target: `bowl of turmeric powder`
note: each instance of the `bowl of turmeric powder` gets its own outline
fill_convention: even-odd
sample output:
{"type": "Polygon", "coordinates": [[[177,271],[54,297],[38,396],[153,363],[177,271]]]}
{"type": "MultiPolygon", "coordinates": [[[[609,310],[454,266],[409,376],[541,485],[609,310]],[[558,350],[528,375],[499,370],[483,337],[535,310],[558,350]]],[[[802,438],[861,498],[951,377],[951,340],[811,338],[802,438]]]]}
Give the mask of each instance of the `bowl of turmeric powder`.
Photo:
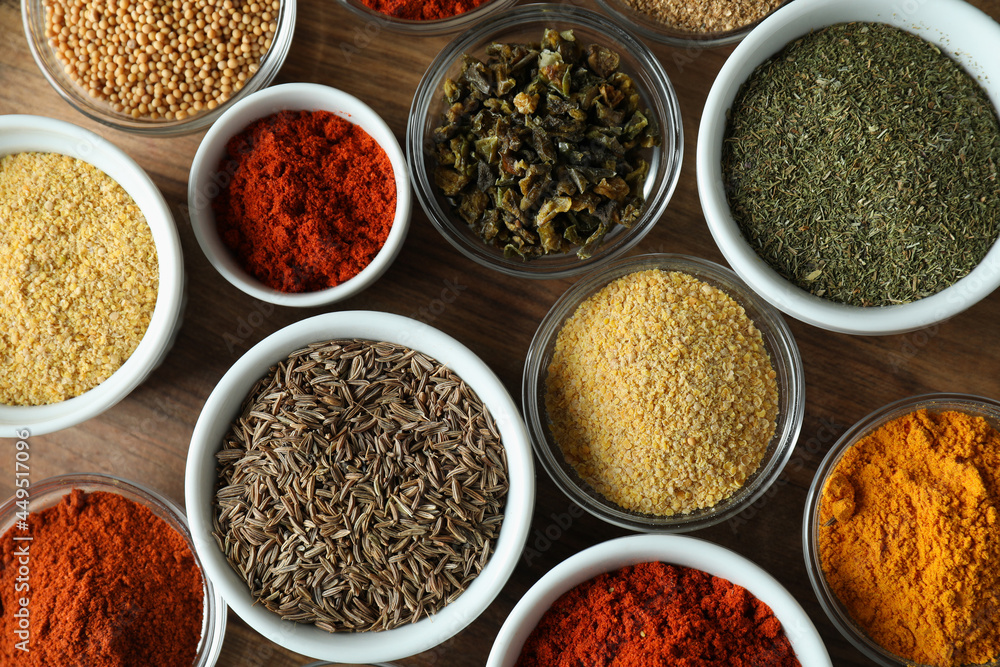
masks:
{"type": "Polygon", "coordinates": [[[1000,505],[1000,400],[961,394],[931,394],[905,398],[876,410],[849,429],[831,449],[815,474],[806,503],[803,540],[806,564],[814,591],[834,626],[866,657],[882,666],[959,667],[1000,664],[1000,626],[997,600],[1000,593],[1000,531],[996,530],[1000,505]]]}

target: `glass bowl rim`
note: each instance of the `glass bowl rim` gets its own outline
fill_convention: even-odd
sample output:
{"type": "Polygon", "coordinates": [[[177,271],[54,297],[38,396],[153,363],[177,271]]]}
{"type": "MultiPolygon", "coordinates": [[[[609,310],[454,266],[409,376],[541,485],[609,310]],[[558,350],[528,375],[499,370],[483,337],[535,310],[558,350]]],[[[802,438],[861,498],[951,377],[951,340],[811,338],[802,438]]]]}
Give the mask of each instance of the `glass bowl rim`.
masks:
{"type": "Polygon", "coordinates": [[[709,527],[730,519],[761,498],[776,482],[793,454],[804,417],[805,401],[804,371],[800,353],[791,330],[778,311],[756,294],[730,269],[705,259],[681,254],[656,253],[616,259],[576,282],[561,295],[542,319],[529,345],[522,378],[522,408],[536,455],[552,480],[566,496],[591,514],[613,525],[637,531],[659,533],[682,533],[709,527]],[[772,365],[778,374],[779,408],[772,443],[776,443],[770,456],[762,459],[756,472],[728,498],[695,514],[679,514],[666,517],[639,514],[614,507],[610,501],[601,502],[584,491],[583,483],[566,473],[547,431],[544,408],[536,398],[540,394],[545,371],[541,362],[565,322],[582,302],[616,279],[647,269],[683,272],[719,288],[745,309],[751,308],[758,314],[749,318],[761,333],[767,350],[772,356],[772,365]],[[748,494],[736,501],[731,500],[741,492],[748,494]]]}
{"type": "Polygon", "coordinates": [[[533,279],[553,279],[583,274],[632,249],[650,232],[666,211],[678,183],[682,167],[684,139],[679,101],[670,79],[656,55],[647,45],[620,26],[593,10],[554,3],[530,3],[506,10],[462,33],[440,51],[424,72],[413,97],[406,132],[406,160],[417,201],[430,222],[445,240],[465,257],[480,265],[510,276],[533,279]],[[592,257],[583,260],[577,259],[573,251],[551,257],[546,256],[527,261],[508,260],[499,252],[479,239],[467,239],[462,233],[465,225],[452,219],[438,204],[436,192],[426,169],[424,143],[430,114],[444,77],[466,52],[491,40],[496,34],[550,21],[571,27],[576,26],[602,34],[614,42],[615,46],[642,65],[642,69],[632,75],[649,78],[652,90],[644,91],[645,100],[656,115],[662,140],[653,160],[663,172],[647,183],[659,186],[646,199],[643,215],[631,228],[623,229],[605,240],[592,257]]]}
{"type": "MultiPolygon", "coordinates": [[[[297,0],[280,0],[279,14],[275,21],[276,26],[271,46],[260,60],[258,70],[247,80],[243,86],[215,108],[192,115],[182,120],[167,120],[135,119],[113,111],[104,100],[92,102],[85,92],[63,76],[50,70],[43,55],[43,49],[60,63],[43,35],[37,35],[33,28],[32,15],[44,11],[44,0],[20,0],[22,23],[22,28],[34,62],[53,90],[72,108],[86,117],[104,126],[139,136],[171,137],[194,133],[210,127],[219,116],[235,102],[251,93],[265,88],[274,80],[285,61],[294,35],[297,11],[297,0]]],[[[44,14],[40,20],[44,23],[44,14]]]]}
{"type": "MultiPolygon", "coordinates": [[[[1000,428],[1000,400],[973,394],[945,392],[931,392],[906,397],[890,402],[866,414],[841,435],[825,455],[811,481],[804,506],[802,526],[803,558],[811,587],[826,616],[843,637],[857,650],[882,667],[925,667],[896,655],[879,645],[860,628],[843,607],[827,583],[818,555],[818,512],[823,487],[842,457],[859,441],[890,421],[923,409],[934,410],[952,410],[980,416],[988,415],[995,428],[1000,428]]],[[[993,662],[968,667],[994,667],[1000,664],[1000,659],[993,662]]]]}
{"type": "Polygon", "coordinates": [[[642,20],[640,11],[627,6],[620,0],[595,0],[607,13],[623,23],[643,38],[670,46],[703,49],[717,48],[738,43],[754,28],[766,18],[780,9],[791,0],[783,0],[782,4],[764,16],[750,23],[727,31],[705,32],[687,31],[664,24],[660,25],[654,19],[642,20]]]}
{"type": "Polygon", "coordinates": [[[418,36],[437,36],[459,31],[484,19],[490,15],[514,5],[519,0],[487,0],[478,6],[468,11],[439,19],[423,20],[401,19],[377,12],[358,0],[338,0],[341,4],[358,16],[375,25],[400,33],[418,36]]]}
{"type": "MultiPolygon", "coordinates": [[[[195,667],[209,667],[215,664],[221,652],[227,623],[227,606],[221,595],[214,587],[208,576],[197,552],[186,514],[178,504],[148,485],[108,473],[92,472],[52,475],[28,486],[29,513],[33,513],[53,507],[78,488],[88,494],[95,492],[113,493],[146,508],[181,536],[193,557],[195,565],[202,579],[204,602],[202,632],[196,657],[195,667]],[[38,496],[44,496],[44,500],[55,500],[39,510],[31,506],[38,501],[38,496]]],[[[16,508],[17,495],[0,503],[0,521],[16,508]]],[[[0,534],[5,534],[12,526],[0,525],[0,534]]]]}

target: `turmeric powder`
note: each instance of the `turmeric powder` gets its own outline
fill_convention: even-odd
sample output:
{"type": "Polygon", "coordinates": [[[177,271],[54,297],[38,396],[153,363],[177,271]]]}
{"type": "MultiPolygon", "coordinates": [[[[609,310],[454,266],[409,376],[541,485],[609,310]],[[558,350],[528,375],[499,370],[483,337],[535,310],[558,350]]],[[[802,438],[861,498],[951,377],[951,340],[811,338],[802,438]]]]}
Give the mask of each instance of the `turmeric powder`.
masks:
{"type": "Polygon", "coordinates": [[[984,664],[1000,656],[1000,526],[997,521],[1000,504],[1000,433],[983,418],[952,410],[938,413],[920,410],[890,421],[853,445],[837,463],[822,492],[819,511],[819,554],[826,582],[857,624],[879,645],[906,660],[936,667],[984,664]]]}

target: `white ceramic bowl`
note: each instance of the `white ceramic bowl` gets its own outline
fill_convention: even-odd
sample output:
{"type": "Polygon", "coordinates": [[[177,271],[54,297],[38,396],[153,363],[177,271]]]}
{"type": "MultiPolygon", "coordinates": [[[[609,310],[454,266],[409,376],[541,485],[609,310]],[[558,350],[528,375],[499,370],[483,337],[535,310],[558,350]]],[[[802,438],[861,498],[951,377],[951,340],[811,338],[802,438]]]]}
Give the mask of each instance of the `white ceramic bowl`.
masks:
{"type": "Polygon", "coordinates": [[[591,547],[565,560],[547,573],[521,598],[504,623],[495,641],[487,662],[487,667],[513,667],[527,638],[551,605],[564,593],[600,574],[638,563],[658,561],[697,569],[722,578],[743,587],[770,607],[779,620],[801,664],[807,667],[829,667],[832,663],[817,630],[801,606],[781,584],[761,568],[741,555],[717,545],[693,537],[670,535],[641,535],[615,539],[591,547]]]}
{"type": "Polygon", "coordinates": [[[171,211],[157,187],[140,166],[120,149],[94,133],[67,122],[31,115],[0,115],[0,155],[31,151],[60,153],[86,161],[116,180],[139,206],[151,230],[158,257],[159,281],[156,303],[148,329],[135,351],[109,379],[81,395],[58,403],[38,406],[0,406],[0,437],[15,437],[17,430],[26,429],[33,435],[48,433],[75,425],[100,414],[117,403],[141,383],[161,363],[174,341],[180,326],[184,301],[184,277],[182,249],[171,211]]]}
{"type": "Polygon", "coordinates": [[[189,176],[188,204],[192,227],[199,244],[208,259],[225,279],[246,293],[261,301],[286,306],[311,307],[328,305],[352,296],[374,283],[392,263],[404,243],[410,220],[411,196],[405,157],[392,131],[380,116],[362,101],[345,92],[326,86],[308,83],[291,83],[272,87],[251,95],[233,105],[215,123],[204,137],[193,160],[189,176]],[[379,143],[390,159],[396,183],[396,209],[391,230],[382,248],[369,265],[351,279],[328,289],[301,293],[282,292],[265,285],[247,272],[224,244],[218,234],[211,202],[219,192],[219,186],[215,178],[228,141],[255,121],[284,110],[327,110],[359,126],[379,143]]]}
{"type": "MultiPolygon", "coordinates": [[[[195,563],[203,580],[204,598],[204,616],[202,622],[202,633],[193,667],[211,667],[215,665],[222,649],[227,619],[227,606],[208,578],[193,545],[184,512],[178,505],[151,489],[134,482],[110,475],[94,473],[79,473],[53,477],[32,483],[30,487],[30,512],[35,513],[56,505],[74,490],[79,489],[87,493],[102,492],[117,494],[146,508],[180,534],[194,555],[195,563]]],[[[14,526],[20,509],[17,504],[19,499],[15,496],[0,505],[0,535],[4,534],[14,526]]]]}
{"type": "Polygon", "coordinates": [[[879,307],[851,306],[819,298],[790,283],[764,262],[744,239],[730,213],[723,181],[720,155],[728,111],[740,87],[754,69],[792,41],[816,29],[843,22],[864,21],[888,23],[921,36],[963,65],[985,90],[996,108],[1000,109],[1000,62],[995,53],[1000,40],[1000,26],[986,14],[961,0],[946,0],[902,2],[895,0],[796,0],[779,9],[750,32],[734,51],[717,76],[707,99],[699,128],[697,152],[697,184],[705,217],[714,239],[731,266],[750,287],[783,312],[802,321],[831,331],[867,335],[895,334],[922,328],[952,317],[980,301],[1000,285],[1000,245],[995,244],[981,263],[969,274],[941,292],[907,304],[879,307]]]}
{"type": "Polygon", "coordinates": [[[425,651],[457,634],[483,612],[504,586],[516,566],[528,534],[534,502],[534,474],[529,437],[516,406],[506,389],[485,363],[455,339],[423,323],[397,315],[366,311],[344,311],[316,316],[290,325],[258,343],[233,365],[207,399],[193,432],[186,468],[186,503],[194,541],[207,573],[230,607],[256,631],[283,647],[319,660],[365,663],[391,661],[425,651]],[[504,512],[505,516],[493,555],[481,573],[455,601],[416,623],[381,632],[329,633],[312,625],[287,622],[254,601],[244,580],[234,571],[212,537],[214,492],[218,478],[215,455],[225,434],[255,382],[275,363],[306,344],[336,338],[359,338],[397,343],[428,354],[449,367],[473,388],[492,415],[500,431],[507,455],[509,488],[504,512]]]}

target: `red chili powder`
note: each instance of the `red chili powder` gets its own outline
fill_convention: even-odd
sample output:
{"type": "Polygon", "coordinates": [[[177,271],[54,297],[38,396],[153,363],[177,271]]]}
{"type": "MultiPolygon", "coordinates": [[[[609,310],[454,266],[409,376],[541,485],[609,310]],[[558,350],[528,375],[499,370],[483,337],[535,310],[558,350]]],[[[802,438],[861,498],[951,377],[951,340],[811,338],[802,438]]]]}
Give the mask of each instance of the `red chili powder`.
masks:
{"type": "Polygon", "coordinates": [[[202,631],[204,597],[202,579],[186,541],[176,530],[143,506],[114,493],[73,491],[54,506],[28,515],[28,531],[11,528],[0,542],[0,664],[46,667],[77,664],[98,667],[134,667],[140,664],[161,667],[192,667],[202,631]],[[31,540],[14,540],[29,535],[31,540]]]}
{"type": "Polygon", "coordinates": [[[698,570],[651,561],[595,577],[561,596],[547,611],[526,642],[515,667],[702,667],[724,665],[731,667],[798,667],[800,663],[771,608],[740,586],[698,570]]]}
{"type": "Polygon", "coordinates": [[[425,2],[421,0],[361,0],[361,2],[374,11],[399,19],[423,21],[444,19],[470,11],[483,4],[489,0],[432,0],[425,2]]]}
{"type": "Polygon", "coordinates": [[[374,259],[389,235],[396,209],[396,185],[392,166],[384,150],[362,128],[328,111],[284,111],[258,120],[228,142],[218,178],[224,186],[212,202],[217,227],[223,241],[249,273],[268,286],[283,292],[310,292],[333,287],[355,276],[374,259]]]}

